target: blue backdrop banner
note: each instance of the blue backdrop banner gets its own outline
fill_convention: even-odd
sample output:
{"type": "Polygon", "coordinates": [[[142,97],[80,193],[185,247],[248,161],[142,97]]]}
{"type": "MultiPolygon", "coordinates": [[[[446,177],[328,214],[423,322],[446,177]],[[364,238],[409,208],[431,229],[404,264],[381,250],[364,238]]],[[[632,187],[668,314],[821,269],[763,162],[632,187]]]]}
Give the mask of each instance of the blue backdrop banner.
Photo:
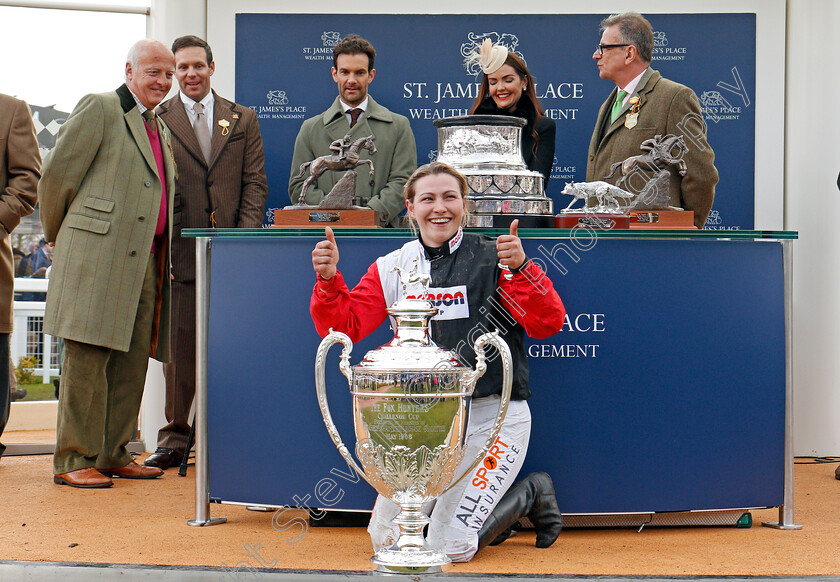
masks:
{"type": "MultiPolygon", "coordinates": [[[[432,123],[437,118],[467,114],[477,93],[479,77],[464,64],[464,56],[486,36],[504,43],[526,59],[542,104],[557,125],[556,158],[547,192],[562,209],[570,200],[560,194],[565,181],[585,181],[587,150],[598,110],[614,85],[600,78],[591,57],[600,38],[598,24],[605,15],[405,15],[265,14],[249,13],[236,16],[236,101],[257,111],[264,140],[270,191],[265,222],[272,223],[274,210],[288,204],[288,182],[295,138],[303,121],[328,109],[338,93],[331,76],[332,48],[343,36],[353,32],[369,39],[376,49],[376,76],[369,91],[379,103],[409,118],[416,138],[420,165],[436,157],[437,133],[432,123]]],[[[720,176],[714,206],[705,227],[717,229],[752,229],[754,225],[756,14],[658,14],[651,17],[655,39],[653,67],[669,78],[692,88],[699,96],[720,176]]]]}

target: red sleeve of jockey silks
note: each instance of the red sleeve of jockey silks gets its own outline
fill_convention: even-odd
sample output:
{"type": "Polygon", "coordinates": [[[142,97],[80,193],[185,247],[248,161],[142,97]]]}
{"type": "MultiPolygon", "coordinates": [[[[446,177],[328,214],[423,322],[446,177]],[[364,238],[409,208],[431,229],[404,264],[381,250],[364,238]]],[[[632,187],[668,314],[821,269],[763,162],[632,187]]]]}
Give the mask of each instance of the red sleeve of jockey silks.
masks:
{"type": "Polygon", "coordinates": [[[354,343],[364,338],[378,328],[387,316],[386,306],[378,271],[377,264],[373,263],[353,290],[349,290],[340,272],[327,281],[318,276],[310,302],[310,312],[317,332],[322,338],[328,334],[330,328],[347,334],[354,343]]]}
{"type": "Polygon", "coordinates": [[[523,328],[530,337],[540,339],[548,337],[560,331],[564,324],[565,308],[550,279],[538,265],[529,260],[526,266],[509,280],[505,276],[508,272],[503,269],[499,279],[498,290],[502,304],[523,328]]]}

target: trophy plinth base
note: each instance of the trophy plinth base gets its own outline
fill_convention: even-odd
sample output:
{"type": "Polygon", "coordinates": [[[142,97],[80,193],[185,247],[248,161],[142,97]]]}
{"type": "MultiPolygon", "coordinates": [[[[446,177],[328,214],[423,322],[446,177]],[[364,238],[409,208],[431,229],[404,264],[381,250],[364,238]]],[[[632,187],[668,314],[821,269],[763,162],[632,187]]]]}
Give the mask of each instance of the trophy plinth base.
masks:
{"type": "Polygon", "coordinates": [[[507,213],[503,214],[467,214],[466,226],[472,228],[508,228],[514,219],[518,219],[519,223],[518,228],[552,228],[554,224],[554,219],[552,215],[532,214],[520,214],[507,213]]]}
{"type": "Polygon", "coordinates": [[[291,206],[274,213],[274,223],[273,228],[317,228],[321,229],[327,226],[334,228],[379,228],[379,212],[369,209],[346,209],[336,210],[322,209],[315,207],[301,207],[291,206]]]}
{"type": "Polygon", "coordinates": [[[625,229],[629,228],[631,219],[629,215],[604,212],[590,212],[577,210],[575,211],[565,211],[555,216],[554,221],[555,228],[570,229],[580,226],[603,229],[625,229]]]}
{"type": "Polygon", "coordinates": [[[452,561],[442,552],[430,550],[423,550],[405,551],[386,549],[378,552],[371,558],[371,562],[377,565],[377,572],[396,574],[429,574],[442,572],[441,566],[448,564],[452,561]]]}
{"type": "Polygon", "coordinates": [[[629,212],[631,219],[630,224],[630,228],[635,229],[696,229],[694,222],[694,211],[680,209],[678,210],[634,210],[629,212]]]}

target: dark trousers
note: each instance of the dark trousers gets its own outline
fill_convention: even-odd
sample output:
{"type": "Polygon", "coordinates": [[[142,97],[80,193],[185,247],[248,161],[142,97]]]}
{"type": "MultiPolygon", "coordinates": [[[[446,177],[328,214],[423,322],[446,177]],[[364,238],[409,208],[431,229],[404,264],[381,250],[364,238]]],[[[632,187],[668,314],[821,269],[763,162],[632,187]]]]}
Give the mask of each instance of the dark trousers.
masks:
{"type": "Polygon", "coordinates": [[[185,282],[171,281],[172,306],[171,329],[171,355],[170,362],[164,365],[165,387],[165,416],[167,423],[158,433],[158,446],[172,449],[181,454],[185,454],[190,427],[190,419],[189,415],[195,393],[196,375],[196,289],[195,282],[185,282]]]}
{"type": "Polygon", "coordinates": [[[88,467],[103,469],[122,467],[131,462],[132,458],[126,447],[134,433],[142,397],[150,352],[156,293],[156,262],[153,254],[149,260],[137,310],[129,350],[124,352],[100,346],[65,339],[65,353],[61,376],[57,429],[56,450],[54,456],[54,474],[60,474],[88,467]]]}
{"type": "MultiPolygon", "coordinates": [[[[11,398],[10,373],[10,333],[0,333],[0,437],[1,437],[9,418],[11,398]]],[[[6,448],[1,442],[0,445],[0,458],[6,448]]]]}

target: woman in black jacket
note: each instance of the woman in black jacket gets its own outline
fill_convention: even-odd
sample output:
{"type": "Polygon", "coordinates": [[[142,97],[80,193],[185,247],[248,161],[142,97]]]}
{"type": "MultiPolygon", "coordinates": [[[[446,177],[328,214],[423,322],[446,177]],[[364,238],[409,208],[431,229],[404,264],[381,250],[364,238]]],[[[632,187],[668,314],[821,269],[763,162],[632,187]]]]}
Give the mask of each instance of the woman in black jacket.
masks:
{"type": "Polygon", "coordinates": [[[506,115],[524,118],[527,122],[522,131],[522,153],[528,169],[542,173],[547,186],[554,160],[556,128],[554,120],[548,118],[535,93],[533,78],[522,58],[501,45],[492,45],[489,39],[485,39],[481,52],[474,57],[483,71],[482,79],[478,94],[470,113],[475,114],[506,115]]]}

